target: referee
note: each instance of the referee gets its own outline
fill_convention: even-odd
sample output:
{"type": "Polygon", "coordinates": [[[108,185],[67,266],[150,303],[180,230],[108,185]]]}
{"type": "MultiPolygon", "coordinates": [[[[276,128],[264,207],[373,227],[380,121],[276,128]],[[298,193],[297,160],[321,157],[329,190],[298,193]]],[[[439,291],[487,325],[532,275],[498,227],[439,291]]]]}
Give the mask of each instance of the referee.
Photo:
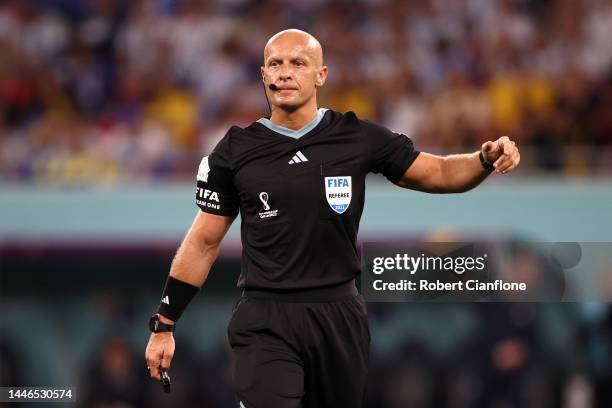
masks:
{"type": "Polygon", "coordinates": [[[169,369],[175,348],[173,333],[176,323],[192,298],[203,284],[218,253],[223,238],[237,214],[241,214],[242,265],[238,285],[242,293],[235,302],[227,334],[234,355],[233,383],[239,408],[356,408],[362,406],[365,392],[370,339],[365,301],[356,289],[355,280],[360,270],[356,239],[364,202],[366,173],[381,173],[397,186],[432,193],[456,193],[473,189],[492,172],[507,173],[518,165],[520,157],[514,142],[505,136],[483,144],[481,151],[444,157],[417,151],[408,137],[359,118],[352,112],[342,113],[317,106],[317,89],[324,85],[328,72],[319,42],[307,32],[292,29],[277,33],[266,44],[261,75],[272,110],[270,118],[262,118],[245,128],[231,127],[209,156],[202,159],[197,176],[196,202],[200,209],[175,256],[157,313],[150,320],[151,334],[145,355],[151,376],[159,381],[161,373],[169,369]]]}

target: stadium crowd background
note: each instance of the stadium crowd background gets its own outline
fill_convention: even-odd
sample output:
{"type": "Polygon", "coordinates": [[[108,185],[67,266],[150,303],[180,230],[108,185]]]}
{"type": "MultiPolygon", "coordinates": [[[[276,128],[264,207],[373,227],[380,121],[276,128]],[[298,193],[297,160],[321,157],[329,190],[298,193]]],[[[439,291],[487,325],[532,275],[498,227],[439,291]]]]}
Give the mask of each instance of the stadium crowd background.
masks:
{"type": "Polygon", "coordinates": [[[610,172],[612,145],[612,6],[608,0],[569,1],[487,0],[419,1],[253,1],[245,0],[207,1],[27,0],[0,1],[0,135],[0,173],[4,179],[59,183],[112,183],[134,180],[192,178],[194,167],[204,153],[209,152],[231,124],[247,124],[267,113],[259,72],[264,42],[278,28],[295,26],[313,31],[322,43],[331,75],[321,92],[320,105],[343,111],[350,110],[411,136],[419,149],[445,153],[473,150],[492,135],[510,134],[526,152],[523,170],[563,172],[572,176],[610,172]]]}
{"type": "MultiPolygon", "coordinates": [[[[474,0],[248,1],[0,0],[0,181],[19,185],[84,187],[141,183],[192,182],[198,163],[232,124],[246,124],[268,113],[259,73],[263,46],[270,34],[292,26],[310,31],[322,42],[330,75],[320,95],[320,106],[351,111],[411,136],[419,149],[443,154],[476,150],[483,141],[505,133],[516,139],[524,155],[516,177],[538,175],[610,178],[612,161],[612,0],[474,0]]],[[[89,247],[85,245],[45,252],[45,242],[14,246],[0,241],[1,287],[12,279],[39,282],[36,289],[0,295],[0,385],[78,385],[80,407],[227,407],[233,404],[224,335],[231,300],[238,293],[203,292],[187,312],[177,335],[178,349],[172,370],[175,386],[170,400],[145,373],[143,354],[148,333],[144,325],[154,307],[174,249],[153,246],[142,251],[89,247]]],[[[380,408],[429,407],[612,407],[612,309],[605,303],[368,304],[373,334],[371,376],[367,406],[380,408]]],[[[238,266],[235,259],[221,259],[212,279],[225,279],[233,287],[238,266]]],[[[535,262],[529,254],[517,258],[517,270],[528,273],[535,262]]]]}

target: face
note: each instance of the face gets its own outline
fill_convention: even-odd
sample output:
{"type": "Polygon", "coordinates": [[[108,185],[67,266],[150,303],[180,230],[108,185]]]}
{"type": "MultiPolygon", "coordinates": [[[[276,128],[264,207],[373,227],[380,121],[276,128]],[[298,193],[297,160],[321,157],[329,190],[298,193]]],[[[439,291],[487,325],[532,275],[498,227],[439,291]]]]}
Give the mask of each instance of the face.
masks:
{"type": "Polygon", "coordinates": [[[271,104],[287,110],[296,110],[316,97],[316,87],[323,85],[327,72],[327,68],[322,66],[320,50],[306,39],[300,36],[282,36],[268,44],[264,53],[264,66],[260,69],[266,85],[266,93],[271,104]],[[273,91],[268,88],[269,84],[275,84],[280,90],[273,91]]]}

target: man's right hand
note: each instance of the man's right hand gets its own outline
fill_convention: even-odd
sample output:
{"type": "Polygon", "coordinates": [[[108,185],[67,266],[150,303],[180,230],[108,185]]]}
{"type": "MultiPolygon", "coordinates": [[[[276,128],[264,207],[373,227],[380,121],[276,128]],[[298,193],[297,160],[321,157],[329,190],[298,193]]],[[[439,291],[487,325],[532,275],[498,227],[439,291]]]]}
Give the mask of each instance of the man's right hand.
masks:
{"type": "Polygon", "coordinates": [[[174,354],[175,347],[175,343],[172,332],[162,332],[158,333],[151,333],[151,335],[145,351],[145,358],[150,371],[150,376],[155,379],[160,380],[161,378],[161,374],[160,370],[164,371],[168,371],[174,354]]]}
{"type": "MultiPolygon", "coordinates": [[[[176,277],[195,286],[202,286],[208,275],[210,268],[216,257],[222,239],[227,232],[235,216],[222,216],[211,214],[198,210],[192,225],[177,252],[172,264],[171,274],[176,277]]],[[[145,352],[145,357],[152,378],[161,380],[161,371],[168,371],[175,349],[175,343],[172,332],[151,333],[145,352]]],[[[166,324],[176,324],[171,319],[158,314],[160,322],[166,324]]]]}

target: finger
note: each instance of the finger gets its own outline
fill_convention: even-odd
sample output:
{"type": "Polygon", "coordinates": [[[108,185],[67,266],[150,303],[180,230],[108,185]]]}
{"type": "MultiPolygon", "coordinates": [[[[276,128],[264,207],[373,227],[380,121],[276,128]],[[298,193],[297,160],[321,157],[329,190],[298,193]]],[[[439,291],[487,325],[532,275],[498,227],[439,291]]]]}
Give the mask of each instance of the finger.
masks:
{"type": "Polygon", "coordinates": [[[503,141],[503,145],[502,150],[503,150],[503,154],[509,157],[513,155],[516,150],[516,146],[514,142],[506,138],[507,139],[503,141]]]}
{"type": "Polygon", "coordinates": [[[481,148],[484,154],[485,153],[489,153],[495,151],[496,146],[496,142],[495,142],[488,141],[484,143],[481,148]]]}
{"type": "Polygon", "coordinates": [[[513,150],[514,148],[511,143],[505,142],[507,143],[502,144],[501,149],[501,154],[496,160],[493,164],[495,168],[498,168],[505,164],[504,163],[512,158],[513,150]]]}
{"type": "Polygon", "coordinates": [[[494,161],[493,166],[497,171],[504,163],[504,162],[508,160],[508,158],[504,155],[502,155],[494,161]]]}
{"type": "Polygon", "coordinates": [[[494,163],[494,167],[497,172],[500,172],[510,164],[511,164],[512,159],[504,155],[503,155],[494,163]]]}
{"type": "Polygon", "coordinates": [[[147,359],[147,366],[149,369],[149,373],[151,377],[159,380],[160,379],[160,375],[159,371],[160,361],[159,357],[150,357],[150,355],[147,359]]]}
{"type": "Polygon", "coordinates": [[[498,169],[499,172],[504,173],[508,172],[512,170],[518,165],[518,161],[519,161],[518,155],[512,155],[514,156],[510,159],[504,162],[498,169]]]}
{"type": "Polygon", "coordinates": [[[155,379],[159,381],[161,379],[160,374],[159,366],[149,366],[150,368],[150,376],[155,379]]]}
{"type": "Polygon", "coordinates": [[[503,155],[510,156],[512,152],[513,147],[510,141],[504,141],[502,144],[502,149],[503,155]]]}
{"type": "Polygon", "coordinates": [[[512,143],[510,140],[507,136],[502,136],[497,140],[498,144],[498,148],[501,156],[501,154],[504,154],[509,155],[512,149],[512,143]]]}
{"type": "Polygon", "coordinates": [[[501,165],[497,171],[502,174],[507,172],[511,170],[514,166],[514,162],[512,161],[507,161],[509,162],[505,162],[502,166],[501,165]]]}
{"type": "Polygon", "coordinates": [[[496,170],[500,171],[500,172],[504,170],[507,167],[512,164],[512,158],[504,154],[505,155],[500,156],[500,159],[497,161],[495,166],[496,170]]]}
{"type": "Polygon", "coordinates": [[[147,370],[149,374],[150,377],[155,379],[155,375],[152,371],[152,368],[151,367],[147,365],[147,370]]]}
{"type": "Polygon", "coordinates": [[[494,166],[497,170],[501,170],[511,164],[512,164],[513,158],[512,156],[504,153],[499,158],[494,164],[494,166]]]}
{"type": "Polygon", "coordinates": [[[520,155],[517,150],[513,155],[512,162],[508,169],[506,169],[506,172],[511,171],[518,166],[518,165],[520,161],[520,155]]]}
{"type": "Polygon", "coordinates": [[[170,367],[172,358],[173,358],[173,353],[171,352],[165,352],[162,358],[161,363],[161,369],[165,371],[168,371],[170,367]]]}

